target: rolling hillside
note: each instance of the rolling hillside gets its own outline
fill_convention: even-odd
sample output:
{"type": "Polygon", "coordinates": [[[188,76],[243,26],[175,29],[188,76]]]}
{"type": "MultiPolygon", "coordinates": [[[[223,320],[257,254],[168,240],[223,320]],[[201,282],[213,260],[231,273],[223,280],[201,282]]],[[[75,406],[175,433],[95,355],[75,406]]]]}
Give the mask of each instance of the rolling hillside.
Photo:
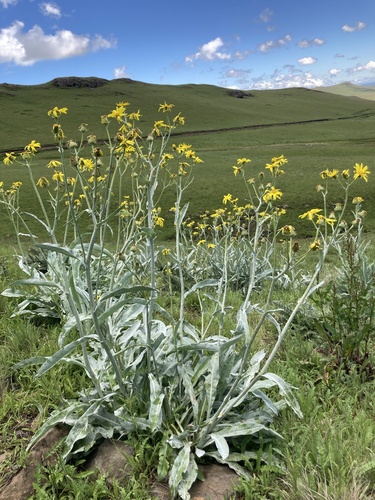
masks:
{"type": "Polygon", "coordinates": [[[300,88],[278,90],[239,92],[208,85],[181,85],[177,86],[148,84],[127,79],[106,80],[95,78],[82,78],[68,77],[58,78],[45,84],[33,86],[24,86],[4,84],[0,85],[0,116],[3,124],[0,130],[0,151],[21,148],[33,139],[46,145],[51,143],[51,121],[46,112],[54,106],[69,108],[69,114],[63,117],[65,135],[73,138],[80,123],[84,122],[89,124],[91,133],[95,133],[100,137],[103,131],[99,116],[109,113],[115,106],[117,102],[124,101],[130,102],[129,110],[134,111],[140,109],[142,114],[150,123],[141,120],[140,128],[146,131],[155,119],[161,119],[157,111],[160,103],[166,102],[175,104],[176,113],[181,111],[186,120],[184,132],[203,132],[251,127],[269,127],[275,125],[344,120],[375,115],[375,102],[361,100],[323,91],[300,88]]]}
{"type": "Polygon", "coordinates": [[[345,82],[337,85],[326,87],[321,87],[317,88],[317,90],[343,96],[355,97],[363,99],[375,100],[375,86],[361,86],[355,85],[349,82],[345,82]]]}

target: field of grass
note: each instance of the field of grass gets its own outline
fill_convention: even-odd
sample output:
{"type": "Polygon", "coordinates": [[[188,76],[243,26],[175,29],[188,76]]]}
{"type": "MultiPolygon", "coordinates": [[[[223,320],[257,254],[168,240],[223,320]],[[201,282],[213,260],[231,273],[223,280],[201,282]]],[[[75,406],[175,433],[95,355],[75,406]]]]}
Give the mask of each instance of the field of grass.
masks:
{"type": "MultiPolygon", "coordinates": [[[[244,193],[241,183],[233,175],[231,168],[239,157],[249,157],[252,161],[248,169],[249,177],[257,176],[273,156],[283,155],[289,160],[281,188],[285,193],[283,201],[289,207],[286,222],[297,227],[301,237],[310,236],[308,227],[297,218],[307,208],[313,207],[321,200],[314,188],[319,182],[319,174],[322,170],[351,168],[356,162],[368,165],[371,171],[374,159],[375,102],[307,89],[292,89],[249,92],[247,97],[237,98],[229,95],[227,89],[206,85],[184,85],[178,86],[154,85],[128,80],[113,80],[99,87],[65,88],[57,87],[51,82],[36,87],[0,85],[0,113],[6,125],[0,129],[0,152],[21,149],[33,139],[51,150],[36,155],[33,168],[36,178],[46,174],[45,164],[55,156],[51,130],[51,121],[46,112],[54,106],[69,108],[68,115],[61,117],[66,139],[78,139],[78,126],[83,122],[89,124],[89,132],[103,138],[103,127],[100,123],[100,116],[111,112],[117,102],[130,101],[129,111],[141,110],[141,130],[147,135],[154,120],[162,118],[157,108],[164,101],[174,103],[176,112],[180,111],[186,118],[186,124],[175,138],[175,142],[188,142],[205,162],[196,168],[193,184],[186,201],[190,203],[189,213],[193,216],[207,210],[216,209],[221,203],[222,197],[229,192],[241,197],[244,193]]],[[[373,182],[370,176],[369,183],[362,182],[354,194],[363,196],[368,214],[366,226],[369,231],[375,230],[375,198],[371,196],[373,182]]],[[[7,186],[17,179],[27,184],[26,172],[14,166],[2,165],[0,179],[7,186]]],[[[168,238],[171,231],[171,216],[168,212],[175,195],[167,192],[162,202],[166,225],[164,236],[168,238]]],[[[36,210],[36,200],[29,190],[23,189],[23,201],[31,209],[36,210]]],[[[10,238],[11,228],[4,219],[3,238],[10,238]]]]}
{"type": "MultiPolygon", "coordinates": [[[[314,187],[323,182],[318,173],[326,169],[351,169],[356,162],[368,165],[371,174],[368,183],[359,178],[351,195],[365,198],[364,208],[369,214],[364,220],[371,264],[374,258],[375,204],[374,187],[375,102],[321,91],[294,89],[271,91],[251,91],[241,98],[231,96],[226,89],[203,85],[163,86],[125,80],[115,80],[100,86],[59,88],[53,82],[31,87],[0,84],[0,115],[6,125],[0,129],[0,159],[6,152],[20,150],[33,139],[42,143],[43,148],[33,159],[33,172],[36,179],[47,174],[46,164],[57,157],[50,130],[52,123],[46,112],[55,106],[69,108],[68,115],[61,117],[66,139],[78,139],[77,126],[83,122],[89,124],[90,132],[103,139],[100,115],[107,114],[121,101],[130,101],[132,110],[140,109],[143,116],[140,126],[146,136],[155,119],[163,118],[156,110],[163,101],[173,103],[186,119],[186,124],[172,142],[188,142],[205,163],[195,166],[194,181],[185,194],[184,202],[189,202],[189,217],[195,217],[207,210],[211,211],[221,206],[223,196],[229,193],[244,199],[245,190],[239,178],[234,176],[232,167],[238,158],[250,158],[252,163],[247,164],[247,177],[258,177],[272,157],[284,155],[288,160],[278,186],[283,192],[282,205],[286,207],[285,223],[296,227],[301,246],[308,248],[309,243],[303,240],[311,236],[311,222],[299,219],[300,214],[321,205],[321,196],[314,187]]],[[[294,386],[303,417],[299,418],[289,409],[282,410],[271,425],[284,439],[273,442],[271,448],[283,465],[282,469],[259,462],[245,464],[252,476],[252,481],[242,481],[239,498],[247,500],[369,500],[375,496],[375,411],[373,393],[375,368],[373,331],[370,335],[368,369],[361,371],[356,363],[340,363],[317,330],[311,313],[313,305],[309,301],[295,318],[272,365],[272,371],[294,386]]],[[[78,366],[59,364],[35,380],[35,366],[14,370],[14,364],[31,356],[50,356],[57,351],[61,324],[56,321],[13,316],[19,299],[0,296],[0,490],[25,463],[27,444],[42,420],[65,399],[73,399],[88,383],[83,371],[78,366]]],[[[37,478],[41,498],[149,500],[148,487],[156,475],[155,450],[146,442],[136,443],[135,476],[128,484],[112,485],[102,478],[90,483],[79,465],[58,463],[37,478]]],[[[14,237],[11,227],[0,210],[2,225],[0,253],[0,292],[21,276],[13,250],[14,237]]],[[[16,180],[22,180],[21,202],[31,213],[38,210],[34,193],[28,187],[28,173],[14,164],[1,166],[0,180],[6,187],[16,180]]],[[[270,308],[287,315],[299,296],[298,287],[277,285],[270,308]]],[[[175,201],[175,192],[167,188],[161,203],[165,225],[156,242],[165,243],[173,232],[172,214],[168,211],[175,201]]],[[[236,314],[243,299],[241,290],[230,291],[225,318],[225,331],[233,333],[236,326],[236,314]]],[[[271,350],[278,334],[271,322],[264,325],[255,348],[271,350]]],[[[192,325],[199,319],[198,302],[189,297],[186,303],[185,317],[192,325]]],[[[337,260],[333,254],[328,256],[326,275],[334,281],[337,271],[337,260]]],[[[160,304],[178,302],[177,292],[170,293],[160,286],[160,304]]],[[[265,302],[269,292],[266,285],[255,292],[254,307],[265,302]]],[[[334,180],[330,180],[329,207],[340,201],[334,180]]],[[[315,254],[306,263],[306,272],[315,268],[315,254]]],[[[359,299],[366,304],[374,302],[371,285],[370,294],[359,299]]],[[[94,79],[79,82],[92,85],[94,79]]]]}

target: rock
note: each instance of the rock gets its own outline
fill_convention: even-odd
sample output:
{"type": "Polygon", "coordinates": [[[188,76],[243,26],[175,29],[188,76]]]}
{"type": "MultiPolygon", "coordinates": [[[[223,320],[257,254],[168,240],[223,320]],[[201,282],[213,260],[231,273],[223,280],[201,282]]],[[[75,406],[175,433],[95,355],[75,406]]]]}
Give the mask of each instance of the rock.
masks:
{"type": "Polygon", "coordinates": [[[190,490],[191,500],[221,500],[233,498],[234,494],[234,487],[239,485],[240,479],[238,475],[231,469],[227,466],[223,465],[212,464],[210,465],[201,465],[200,468],[205,479],[202,481],[197,480],[190,490]]]}
{"type": "Polygon", "coordinates": [[[57,455],[52,451],[56,446],[68,433],[68,428],[65,426],[59,426],[51,429],[38,441],[32,449],[26,461],[26,466],[22,469],[11,479],[10,483],[3,488],[0,492],[0,500],[27,500],[34,492],[33,484],[36,470],[38,465],[52,465],[56,463],[57,455]]]}
{"type": "MultiPolygon", "coordinates": [[[[199,468],[204,478],[204,481],[197,480],[190,489],[191,500],[221,500],[235,498],[234,487],[239,485],[240,479],[236,473],[227,466],[223,465],[212,464],[210,465],[200,465],[199,468]]],[[[151,498],[161,500],[170,500],[171,498],[168,486],[163,483],[155,483],[151,490],[151,498]]]]}
{"type": "Polygon", "coordinates": [[[129,461],[130,457],[134,456],[134,448],[126,443],[119,441],[113,441],[106,439],[87,459],[85,467],[89,470],[95,470],[100,474],[123,481],[129,479],[133,473],[133,469],[129,461]]]}

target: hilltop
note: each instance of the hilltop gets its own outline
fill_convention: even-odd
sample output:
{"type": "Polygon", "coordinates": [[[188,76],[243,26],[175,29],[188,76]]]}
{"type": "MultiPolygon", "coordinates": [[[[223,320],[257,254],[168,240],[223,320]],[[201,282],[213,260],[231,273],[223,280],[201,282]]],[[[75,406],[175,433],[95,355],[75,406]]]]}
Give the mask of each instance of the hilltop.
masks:
{"type": "Polygon", "coordinates": [[[340,84],[332,86],[326,87],[318,87],[317,90],[344,96],[356,97],[362,99],[375,100],[375,86],[363,86],[355,85],[349,82],[345,82],[340,84]]]}

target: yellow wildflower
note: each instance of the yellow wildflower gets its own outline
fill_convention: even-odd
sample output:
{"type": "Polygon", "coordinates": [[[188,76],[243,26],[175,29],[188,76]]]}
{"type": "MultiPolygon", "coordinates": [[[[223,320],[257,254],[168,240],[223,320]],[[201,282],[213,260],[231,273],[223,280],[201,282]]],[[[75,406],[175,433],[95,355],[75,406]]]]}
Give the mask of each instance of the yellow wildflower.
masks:
{"type": "Polygon", "coordinates": [[[318,214],[317,217],[317,223],[319,224],[326,223],[332,226],[333,226],[335,222],[337,222],[336,218],[332,217],[328,217],[328,218],[320,214],[318,214]]]}
{"type": "Polygon", "coordinates": [[[173,118],[173,123],[181,125],[184,125],[185,123],[185,119],[182,115],[181,117],[181,113],[177,113],[179,114],[177,115],[173,118]]]}
{"type": "Polygon", "coordinates": [[[42,147],[40,143],[35,141],[36,140],[33,140],[24,148],[27,152],[32,153],[36,153],[38,148],[42,147]]]}
{"type": "Polygon", "coordinates": [[[63,173],[59,171],[55,171],[52,177],[52,180],[58,182],[63,182],[64,180],[64,175],[63,173]]]}
{"type": "Polygon", "coordinates": [[[48,116],[52,117],[57,118],[62,114],[67,114],[68,110],[69,109],[65,107],[61,108],[55,107],[53,109],[48,111],[48,116]]]}
{"type": "Polygon", "coordinates": [[[358,196],[356,197],[354,197],[352,201],[353,204],[358,204],[363,202],[365,200],[362,197],[358,196]]]}
{"type": "Polygon", "coordinates": [[[232,201],[232,196],[229,192],[228,194],[224,196],[222,202],[224,204],[228,204],[226,203],[232,201]]]}
{"type": "Polygon", "coordinates": [[[197,246],[200,246],[205,244],[206,242],[206,240],[204,239],[202,239],[197,242],[197,246]]]}
{"type": "Polygon", "coordinates": [[[354,166],[354,179],[361,178],[363,178],[365,181],[366,183],[368,180],[368,176],[370,173],[368,166],[364,166],[363,163],[356,163],[354,166]]]}
{"type": "Polygon", "coordinates": [[[287,235],[292,236],[296,235],[296,233],[295,228],[291,225],[286,225],[281,228],[281,232],[283,235],[287,235]]]}
{"type": "Polygon", "coordinates": [[[122,105],[126,103],[120,103],[118,104],[117,104],[115,109],[110,113],[106,116],[109,118],[115,118],[120,123],[125,116],[125,107],[126,106],[122,105]]]}
{"type": "Polygon", "coordinates": [[[80,158],[79,161],[79,167],[81,171],[91,171],[93,170],[95,165],[94,164],[93,160],[89,159],[80,158]]]}
{"type": "Polygon", "coordinates": [[[344,179],[348,179],[350,177],[350,173],[349,169],[346,169],[342,171],[341,174],[344,179]]]}
{"type": "Polygon", "coordinates": [[[164,248],[162,251],[162,255],[166,256],[169,255],[171,250],[168,248],[164,248]]]}
{"type": "Polygon", "coordinates": [[[323,210],[321,209],[312,209],[299,216],[299,218],[303,219],[306,218],[311,221],[313,220],[316,215],[317,214],[323,210]]]}
{"type": "Polygon", "coordinates": [[[5,165],[9,165],[13,163],[16,159],[16,157],[14,153],[12,152],[10,153],[6,153],[5,152],[6,156],[3,160],[3,162],[5,165]]]}
{"type": "Polygon", "coordinates": [[[47,178],[45,177],[40,177],[36,183],[37,186],[41,188],[47,187],[49,184],[49,182],[47,178]]]}
{"type": "Polygon", "coordinates": [[[134,112],[129,114],[129,118],[130,120],[134,120],[139,121],[141,116],[143,115],[140,114],[140,110],[136,111],[138,112],[134,112]]]}
{"type": "Polygon", "coordinates": [[[47,164],[47,168],[57,168],[61,166],[62,164],[63,163],[57,160],[52,160],[47,164]]]}
{"type": "Polygon", "coordinates": [[[159,110],[157,111],[167,112],[171,111],[174,106],[173,104],[167,104],[165,101],[164,103],[159,105],[159,110]]]}
{"type": "Polygon", "coordinates": [[[321,248],[321,244],[320,240],[316,240],[311,244],[310,245],[310,249],[313,251],[319,250],[321,248]]]}
{"type": "Polygon", "coordinates": [[[321,172],[320,175],[322,179],[331,178],[336,179],[339,173],[339,171],[338,169],[334,169],[330,171],[331,170],[326,169],[326,170],[321,172]]]}
{"type": "Polygon", "coordinates": [[[263,196],[263,200],[268,203],[269,201],[274,200],[280,199],[282,196],[282,191],[272,186],[268,190],[267,188],[263,196]]]}

